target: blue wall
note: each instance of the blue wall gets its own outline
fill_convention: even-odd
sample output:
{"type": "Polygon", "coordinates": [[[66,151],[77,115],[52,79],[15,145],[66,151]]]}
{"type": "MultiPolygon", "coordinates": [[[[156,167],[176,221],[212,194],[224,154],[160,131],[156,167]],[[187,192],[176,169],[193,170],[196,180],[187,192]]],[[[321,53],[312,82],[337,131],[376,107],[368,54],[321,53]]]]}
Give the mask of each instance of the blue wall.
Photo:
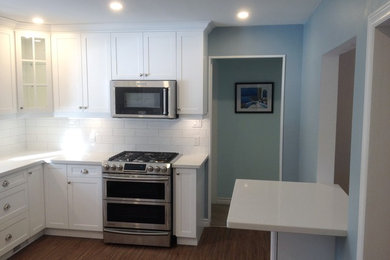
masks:
{"type": "Polygon", "coordinates": [[[361,144],[362,133],[364,87],[365,73],[367,16],[387,1],[383,0],[324,0],[317,9],[308,22],[304,25],[303,62],[302,73],[300,139],[299,145],[300,149],[299,174],[300,181],[315,182],[317,173],[318,125],[321,63],[322,55],[333,49],[348,40],[356,36],[357,41],[353,116],[351,149],[350,182],[348,237],[344,239],[337,239],[337,259],[356,259],[358,218],[361,144]]]}
{"type": "Polygon", "coordinates": [[[279,180],[279,153],[281,98],[281,83],[283,58],[262,58],[260,59],[223,59],[215,60],[213,64],[213,101],[217,106],[218,115],[216,120],[217,126],[217,132],[215,138],[217,138],[217,157],[218,173],[217,192],[218,197],[227,198],[231,197],[234,185],[236,179],[248,179],[279,180]],[[273,113],[259,113],[251,114],[235,113],[235,82],[274,82],[273,101],[273,113]]]}
{"type": "Polygon", "coordinates": [[[216,28],[209,34],[208,47],[209,56],[268,55],[278,55],[282,54],[286,55],[285,95],[284,134],[283,165],[283,180],[298,181],[298,157],[300,110],[300,98],[302,55],[303,25],[287,25],[285,26],[266,26],[244,27],[224,27],[216,28]]]}

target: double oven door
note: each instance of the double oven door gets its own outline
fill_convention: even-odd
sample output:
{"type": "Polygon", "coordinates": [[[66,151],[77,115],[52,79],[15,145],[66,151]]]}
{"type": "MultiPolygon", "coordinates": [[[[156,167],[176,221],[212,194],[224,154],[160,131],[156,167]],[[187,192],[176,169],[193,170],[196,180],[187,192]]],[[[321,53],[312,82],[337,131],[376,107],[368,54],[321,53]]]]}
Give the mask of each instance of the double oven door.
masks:
{"type": "Polygon", "coordinates": [[[171,176],[132,175],[121,176],[106,174],[103,177],[104,188],[103,186],[104,220],[104,228],[111,228],[153,230],[171,230],[172,215],[171,202],[172,197],[171,184],[171,176]]]}

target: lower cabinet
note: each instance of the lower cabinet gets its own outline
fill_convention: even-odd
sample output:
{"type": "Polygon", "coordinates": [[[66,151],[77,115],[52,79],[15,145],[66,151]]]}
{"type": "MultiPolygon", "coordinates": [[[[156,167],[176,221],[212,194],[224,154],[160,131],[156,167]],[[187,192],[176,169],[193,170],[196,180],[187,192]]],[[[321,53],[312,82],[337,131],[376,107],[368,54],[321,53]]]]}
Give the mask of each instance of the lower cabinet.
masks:
{"type": "Polygon", "coordinates": [[[30,236],[33,236],[41,231],[45,228],[45,217],[44,190],[43,169],[42,164],[38,166],[27,170],[28,199],[29,224],[29,228],[30,236]]]}
{"type": "Polygon", "coordinates": [[[18,215],[12,219],[6,222],[0,224],[0,256],[6,253],[29,238],[28,229],[29,231],[28,224],[28,219],[27,212],[18,215]]]}
{"type": "Polygon", "coordinates": [[[197,245],[201,236],[203,229],[202,219],[204,218],[205,207],[207,207],[207,202],[205,205],[205,181],[204,183],[205,174],[204,167],[194,169],[192,168],[178,168],[174,169],[174,234],[176,235],[178,244],[197,245]]]}
{"type": "Polygon", "coordinates": [[[101,176],[94,174],[90,176],[87,174],[92,173],[101,172],[100,166],[73,165],[55,164],[47,164],[45,167],[45,172],[44,176],[45,180],[46,227],[52,228],[78,230],[95,231],[102,231],[102,187],[101,176]],[[82,169],[78,174],[73,171],[78,168],[82,169]]]}

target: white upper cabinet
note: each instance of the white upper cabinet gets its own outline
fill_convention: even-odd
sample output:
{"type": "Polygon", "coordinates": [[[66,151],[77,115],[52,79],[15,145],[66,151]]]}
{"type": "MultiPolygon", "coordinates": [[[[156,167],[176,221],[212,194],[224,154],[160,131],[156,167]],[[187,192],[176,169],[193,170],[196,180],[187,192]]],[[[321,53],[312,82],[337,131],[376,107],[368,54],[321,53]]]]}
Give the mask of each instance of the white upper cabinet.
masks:
{"type": "Polygon", "coordinates": [[[176,79],[176,33],[172,32],[152,32],[148,33],[144,33],[143,42],[144,40],[144,78],[156,80],[161,79],[166,79],[171,80],[176,79]]]}
{"type": "Polygon", "coordinates": [[[82,111],[83,107],[83,99],[82,94],[83,78],[81,58],[81,41],[80,34],[64,33],[54,33],[52,36],[52,49],[53,71],[54,102],[55,108],[55,112],[69,112],[82,111]]]}
{"type": "Polygon", "coordinates": [[[112,79],[128,79],[161,80],[167,79],[172,80],[176,79],[176,32],[148,32],[146,33],[119,33],[111,34],[112,58],[112,79]]]}
{"type": "Polygon", "coordinates": [[[177,68],[178,102],[178,114],[196,114],[201,115],[207,113],[207,102],[206,61],[207,54],[206,53],[205,40],[206,40],[203,32],[177,32],[177,68]]]}
{"type": "Polygon", "coordinates": [[[26,31],[16,31],[16,55],[17,73],[18,95],[18,105],[19,111],[48,112],[52,112],[52,98],[51,75],[50,48],[50,39],[49,34],[40,32],[26,31]]]}
{"type": "Polygon", "coordinates": [[[0,28],[0,77],[1,81],[0,88],[1,95],[0,96],[0,114],[12,113],[16,112],[16,88],[15,65],[14,34],[12,30],[4,29],[0,28]]]}
{"type": "Polygon", "coordinates": [[[110,35],[107,33],[89,33],[82,35],[82,42],[83,82],[83,105],[86,112],[99,113],[108,113],[110,110],[110,90],[111,68],[110,41],[110,35]]]}
{"type": "Polygon", "coordinates": [[[110,70],[110,39],[109,34],[99,33],[82,34],[76,33],[53,33],[52,38],[53,68],[54,102],[55,106],[55,112],[65,113],[71,112],[109,113],[109,92],[110,70]]]}
{"type": "Polygon", "coordinates": [[[112,62],[112,79],[138,79],[142,78],[143,70],[143,39],[142,33],[119,33],[115,34],[111,34],[112,62]]]}

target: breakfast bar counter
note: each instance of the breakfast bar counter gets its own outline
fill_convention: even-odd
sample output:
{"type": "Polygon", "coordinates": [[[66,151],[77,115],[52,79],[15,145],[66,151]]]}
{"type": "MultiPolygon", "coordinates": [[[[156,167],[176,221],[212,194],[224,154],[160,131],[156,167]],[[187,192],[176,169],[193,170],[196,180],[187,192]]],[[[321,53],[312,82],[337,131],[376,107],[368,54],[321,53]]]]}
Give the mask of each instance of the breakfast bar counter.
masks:
{"type": "Polygon", "coordinates": [[[348,195],[337,185],[330,185],[313,183],[269,181],[236,179],[227,221],[227,226],[230,228],[271,231],[271,259],[334,259],[335,236],[347,236],[348,202],[348,195]],[[314,253],[316,258],[311,258],[314,253]]]}

